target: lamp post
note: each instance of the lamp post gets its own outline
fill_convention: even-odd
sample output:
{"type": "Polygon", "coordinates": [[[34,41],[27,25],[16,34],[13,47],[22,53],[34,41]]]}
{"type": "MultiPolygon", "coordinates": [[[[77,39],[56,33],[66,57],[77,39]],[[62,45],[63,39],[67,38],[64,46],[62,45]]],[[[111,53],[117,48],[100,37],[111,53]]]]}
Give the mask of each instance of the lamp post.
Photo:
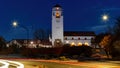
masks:
{"type": "Polygon", "coordinates": [[[107,14],[103,14],[105,15],[102,15],[102,20],[104,21],[108,21],[109,17],[107,14]]]}
{"type": "Polygon", "coordinates": [[[18,26],[18,24],[15,20],[12,24],[14,27],[18,26]]]}
{"type": "Polygon", "coordinates": [[[27,42],[28,44],[29,36],[29,29],[26,27],[22,25],[17,25],[19,24],[15,21],[11,24],[15,27],[19,26],[25,29],[27,33],[27,42]]]}

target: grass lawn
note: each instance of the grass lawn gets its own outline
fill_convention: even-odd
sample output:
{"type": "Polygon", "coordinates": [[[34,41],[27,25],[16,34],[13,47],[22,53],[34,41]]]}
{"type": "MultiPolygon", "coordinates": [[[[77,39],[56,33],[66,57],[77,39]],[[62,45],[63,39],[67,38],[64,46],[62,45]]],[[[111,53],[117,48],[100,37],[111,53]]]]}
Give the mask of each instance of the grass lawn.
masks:
{"type": "Polygon", "coordinates": [[[48,62],[44,62],[30,61],[18,61],[24,64],[25,66],[25,68],[85,68],[87,67],[79,66],[72,65],[62,64],[54,63],[48,62]]]}

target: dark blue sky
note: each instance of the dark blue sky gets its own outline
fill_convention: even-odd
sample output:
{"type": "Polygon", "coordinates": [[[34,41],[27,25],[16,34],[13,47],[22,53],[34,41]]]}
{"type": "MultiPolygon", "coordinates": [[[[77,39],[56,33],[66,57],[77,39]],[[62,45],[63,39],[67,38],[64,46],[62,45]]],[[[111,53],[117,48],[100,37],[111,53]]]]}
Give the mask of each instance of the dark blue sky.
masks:
{"type": "Polygon", "coordinates": [[[8,40],[15,38],[26,38],[26,30],[20,27],[13,28],[11,24],[12,24],[13,21],[17,21],[20,25],[24,25],[26,27],[31,31],[30,34],[32,36],[33,29],[43,28],[44,29],[51,29],[51,19],[52,7],[57,4],[59,4],[62,6],[64,14],[64,30],[69,31],[94,31],[97,33],[104,32],[108,26],[114,25],[115,18],[119,16],[120,16],[120,0],[0,0],[0,35],[4,37],[8,40]],[[105,22],[104,21],[103,22],[101,18],[103,14],[105,14],[109,15],[109,20],[105,22]]]}

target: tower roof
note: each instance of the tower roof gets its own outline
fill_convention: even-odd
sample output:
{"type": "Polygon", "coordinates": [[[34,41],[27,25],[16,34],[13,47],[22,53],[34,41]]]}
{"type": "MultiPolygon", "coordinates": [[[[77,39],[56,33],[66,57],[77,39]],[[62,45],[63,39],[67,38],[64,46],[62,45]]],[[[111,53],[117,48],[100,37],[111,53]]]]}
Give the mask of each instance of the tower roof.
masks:
{"type": "Polygon", "coordinates": [[[62,7],[58,4],[57,4],[53,7],[62,7]]]}

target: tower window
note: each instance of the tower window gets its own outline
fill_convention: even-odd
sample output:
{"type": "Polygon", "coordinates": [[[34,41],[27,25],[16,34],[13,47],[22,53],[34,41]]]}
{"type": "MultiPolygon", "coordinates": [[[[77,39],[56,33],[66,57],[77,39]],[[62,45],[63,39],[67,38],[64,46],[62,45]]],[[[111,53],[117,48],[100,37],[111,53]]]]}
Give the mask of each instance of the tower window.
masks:
{"type": "Polygon", "coordinates": [[[55,16],[55,13],[53,11],[53,16],[55,16]]]}
{"type": "Polygon", "coordinates": [[[56,18],[60,18],[60,13],[58,12],[56,12],[56,18]]]}

